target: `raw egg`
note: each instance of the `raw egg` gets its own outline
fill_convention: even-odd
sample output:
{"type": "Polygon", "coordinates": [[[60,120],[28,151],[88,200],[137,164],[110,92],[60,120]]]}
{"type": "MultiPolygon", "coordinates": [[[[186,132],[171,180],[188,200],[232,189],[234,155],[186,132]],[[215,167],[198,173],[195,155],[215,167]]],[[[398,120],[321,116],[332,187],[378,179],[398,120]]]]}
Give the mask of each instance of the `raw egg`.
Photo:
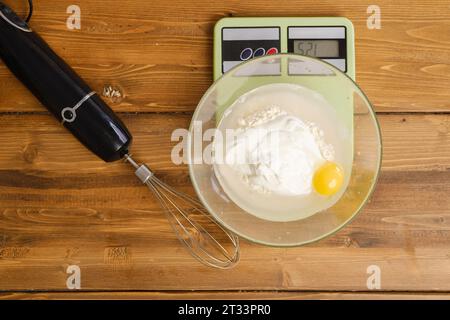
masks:
{"type": "Polygon", "coordinates": [[[344,176],[343,171],[339,165],[333,162],[327,162],[320,166],[315,172],[313,178],[313,186],[317,193],[326,196],[330,196],[335,194],[339,191],[342,186],[344,180],[344,176]]]}

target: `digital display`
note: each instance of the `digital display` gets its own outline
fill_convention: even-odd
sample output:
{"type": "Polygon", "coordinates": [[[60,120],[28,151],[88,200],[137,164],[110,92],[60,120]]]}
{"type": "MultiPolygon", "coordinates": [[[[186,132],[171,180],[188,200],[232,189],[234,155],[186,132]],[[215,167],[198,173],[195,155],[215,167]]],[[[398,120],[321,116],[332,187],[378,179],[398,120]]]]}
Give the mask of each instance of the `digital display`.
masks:
{"type": "Polygon", "coordinates": [[[318,57],[326,57],[328,58],[339,57],[339,40],[294,40],[293,45],[294,53],[307,56],[318,57]]]}

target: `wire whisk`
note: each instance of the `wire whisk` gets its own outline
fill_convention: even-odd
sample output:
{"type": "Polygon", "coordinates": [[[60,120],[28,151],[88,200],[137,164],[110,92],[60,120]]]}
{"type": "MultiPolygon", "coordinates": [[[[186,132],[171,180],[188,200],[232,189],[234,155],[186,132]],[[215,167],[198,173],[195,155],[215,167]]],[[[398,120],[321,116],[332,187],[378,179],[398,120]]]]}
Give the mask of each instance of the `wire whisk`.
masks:
{"type": "Polygon", "coordinates": [[[143,183],[147,185],[161,205],[175,233],[180,241],[195,258],[202,263],[208,266],[223,269],[227,269],[232,267],[238,262],[240,257],[239,242],[238,237],[224,228],[214,220],[199,201],[185,194],[174,189],[157,178],[151,170],[144,164],[139,164],[132,159],[131,155],[126,154],[125,161],[130,163],[135,169],[135,174],[143,183]]]}

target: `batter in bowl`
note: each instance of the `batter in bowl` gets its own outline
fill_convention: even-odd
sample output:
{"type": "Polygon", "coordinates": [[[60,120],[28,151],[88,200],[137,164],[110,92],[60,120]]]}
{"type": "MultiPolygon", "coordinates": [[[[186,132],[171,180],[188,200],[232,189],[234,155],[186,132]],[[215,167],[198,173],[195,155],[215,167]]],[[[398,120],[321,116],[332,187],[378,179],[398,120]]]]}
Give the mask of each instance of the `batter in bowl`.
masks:
{"type": "Polygon", "coordinates": [[[345,139],[349,139],[350,134],[344,127],[339,125],[335,111],[322,96],[304,87],[291,84],[271,84],[256,88],[237,99],[224,113],[218,127],[225,139],[214,139],[214,170],[220,184],[231,200],[244,210],[262,219],[274,221],[291,221],[305,218],[330,207],[339,199],[348,183],[351,167],[351,153],[346,147],[345,139]]]}

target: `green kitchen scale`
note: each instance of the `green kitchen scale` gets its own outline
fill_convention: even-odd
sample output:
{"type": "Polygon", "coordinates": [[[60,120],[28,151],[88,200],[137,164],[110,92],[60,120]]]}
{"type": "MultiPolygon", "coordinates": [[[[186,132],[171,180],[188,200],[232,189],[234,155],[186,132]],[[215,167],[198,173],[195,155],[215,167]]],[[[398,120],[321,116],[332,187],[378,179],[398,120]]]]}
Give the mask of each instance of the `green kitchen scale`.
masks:
{"type": "MultiPolygon", "coordinates": [[[[331,64],[355,80],[355,63],[354,30],[351,21],[343,17],[235,17],[231,18],[223,18],[216,23],[214,33],[214,80],[237,65],[252,58],[280,53],[292,53],[319,58],[331,64]]],[[[309,73],[313,74],[314,70],[309,73]]]]}
{"type": "Polygon", "coordinates": [[[381,164],[381,136],[375,113],[368,99],[355,82],[355,63],[354,30],[349,19],[336,17],[304,18],[239,18],[225,18],[217,22],[214,32],[214,49],[213,70],[214,82],[202,97],[193,115],[188,136],[188,161],[191,180],[200,200],[219,223],[236,234],[256,243],[274,246],[296,246],[316,241],[337,231],[353,219],[370,197],[376,183],[381,164]],[[311,123],[320,124],[325,138],[336,147],[333,161],[343,168],[344,180],[339,191],[332,196],[336,202],[326,209],[321,207],[323,203],[320,199],[306,206],[288,203],[293,199],[276,201],[280,214],[292,214],[289,219],[266,219],[260,217],[261,212],[267,211],[265,198],[255,198],[251,195],[244,199],[238,192],[234,192],[220,174],[220,163],[207,161],[212,149],[222,151],[221,145],[215,149],[211,147],[212,138],[206,134],[214,131],[214,140],[223,141],[229,131],[240,127],[239,117],[245,115],[247,107],[250,115],[258,108],[263,108],[267,101],[268,107],[276,105],[311,123]],[[265,100],[264,95],[251,96],[252,92],[261,92],[277,98],[265,100]],[[287,88],[297,90],[301,95],[291,95],[287,88]],[[202,134],[206,133],[204,139],[194,139],[202,134]],[[298,212],[302,217],[294,216],[298,212]]]}
{"type": "MultiPolygon", "coordinates": [[[[319,99],[325,99],[333,108],[331,112],[335,112],[336,127],[345,128],[339,133],[345,156],[342,164],[346,172],[351,172],[353,153],[354,90],[353,83],[355,76],[354,32],[352,23],[348,19],[340,17],[275,18],[253,17],[249,18],[239,17],[222,19],[216,23],[214,34],[214,80],[220,79],[220,85],[215,92],[216,113],[215,120],[219,123],[230,106],[246,93],[257,88],[275,83],[295,84],[310,90],[319,99]]],[[[347,174],[347,183],[351,175],[347,174]]]]}

